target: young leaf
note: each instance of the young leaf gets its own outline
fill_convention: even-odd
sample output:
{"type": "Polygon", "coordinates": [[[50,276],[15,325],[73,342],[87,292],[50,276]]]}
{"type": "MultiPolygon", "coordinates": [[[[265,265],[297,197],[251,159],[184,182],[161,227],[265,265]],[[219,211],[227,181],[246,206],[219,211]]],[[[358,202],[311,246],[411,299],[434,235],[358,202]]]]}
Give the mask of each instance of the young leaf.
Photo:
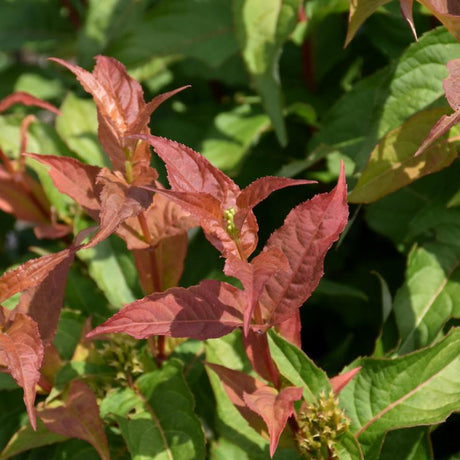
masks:
{"type": "Polygon", "coordinates": [[[41,419],[49,430],[61,435],[81,439],[90,443],[97,451],[103,460],[109,460],[110,458],[108,443],[101,420],[99,416],[99,409],[95,395],[86,384],[78,380],[71,381],[71,384],[64,405],[57,407],[41,409],[38,414],[41,419]]]}
{"type": "Polygon", "coordinates": [[[419,0],[421,4],[425,6],[449,31],[454,36],[457,41],[460,41],[460,8],[458,2],[449,0],[419,0]]]}
{"type": "Polygon", "coordinates": [[[32,288],[43,282],[50,273],[63,262],[73,257],[74,249],[70,248],[56,253],[29,260],[15,269],[5,272],[0,278],[0,303],[17,293],[32,288]]]}
{"type": "Polygon", "coordinates": [[[100,206],[98,197],[101,191],[101,185],[96,184],[96,179],[101,169],[98,167],[85,164],[75,159],[66,157],[58,157],[50,155],[41,155],[29,153],[28,156],[49,167],[49,172],[54,184],[59,191],[66,194],[76,201],[90,216],[97,220],[100,206]]]}
{"type": "Polygon", "coordinates": [[[360,370],[361,369],[359,366],[346,372],[342,374],[336,376],[330,379],[330,384],[333,391],[335,395],[338,395],[343,388],[351,381],[360,370]]]}
{"type": "Polygon", "coordinates": [[[243,292],[227,283],[210,280],[206,280],[197,285],[186,289],[182,288],[172,288],[162,293],[158,293],[147,296],[128,305],[104,323],[89,333],[88,338],[101,334],[124,332],[138,339],[149,337],[153,335],[166,335],[174,337],[185,337],[201,339],[220,337],[243,325],[243,312],[245,303],[243,292]]]}
{"type": "MultiPolygon", "coordinates": [[[[234,181],[212,165],[207,159],[191,149],[179,143],[163,138],[152,136],[136,136],[148,141],[166,165],[169,180],[172,190],[164,192],[167,196],[181,204],[185,209],[199,217],[207,239],[226,257],[232,255],[244,260],[253,252],[257,244],[257,235],[258,227],[252,208],[274,191],[288,186],[306,184],[312,181],[297,180],[275,177],[266,177],[258,180],[241,191],[234,181]]],[[[161,194],[163,190],[155,190],[161,194]]]]}
{"type": "Polygon", "coordinates": [[[384,137],[376,146],[371,154],[367,165],[360,177],[355,187],[348,198],[350,203],[371,203],[426,175],[437,171],[450,165],[458,155],[455,146],[449,143],[438,144],[424,151],[422,155],[414,159],[414,153],[425,137],[430,128],[444,110],[438,108],[420,112],[384,137]]]}
{"type": "MultiPolygon", "coordinates": [[[[0,341],[0,361],[4,362],[12,376],[18,384],[24,391],[23,399],[25,404],[30,422],[34,430],[36,429],[36,417],[34,405],[36,390],[36,386],[40,378],[40,369],[44,354],[44,349],[36,322],[29,317],[18,312],[11,321],[1,324],[0,341]]],[[[4,308],[0,306],[2,312],[4,308]]]]}
{"type": "Polygon", "coordinates": [[[280,250],[288,260],[289,266],[288,270],[282,270],[273,275],[265,285],[259,300],[265,324],[280,324],[296,313],[297,309],[305,302],[317,286],[323,274],[323,262],[327,252],[333,243],[344,229],[347,222],[348,215],[345,175],[343,164],[337,185],[331,192],[318,195],[294,208],[285,219],[284,225],[273,233],[265,246],[266,250],[280,250]]]}
{"type": "Polygon", "coordinates": [[[278,445],[279,439],[288,419],[294,412],[294,402],[298,400],[302,397],[303,388],[293,387],[286,387],[280,390],[280,392],[273,388],[266,385],[250,393],[243,393],[244,400],[248,407],[262,417],[267,425],[270,437],[270,455],[272,458],[278,445]]]}
{"type": "Polygon", "coordinates": [[[410,28],[415,39],[417,40],[417,35],[414,23],[413,16],[412,12],[413,0],[400,0],[400,6],[401,12],[404,18],[408,24],[410,28]]]}
{"type": "Polygon", "coordinates": [[[51,59],[62,65],[75,74],[86,91],[92,95],[98,110],[99,132],[99,140],[110,159],[114,170],[126,172],[125,165],[127,160],[139,163],[150,164],[150,153],[146,147],[136,145],[138,141],[128,136],[131,134],[148,133],[148,123],[150,115],[163,101],[185,88],[181,88],[159,96],[148,104],[144,102],[142,88],[140,84],[128,75],[124,66],[115,59],[104,56],[97,56],[95,68],[91,73],[77,66],[56,58],[51,59]]]}
{"type": "Polygon", "coordinates": [[[398,428],[439,423],[460,407],[460,361],[458,353],[460,345],[460,329],[455,329],[445,338],[434,346],[395,359],[363,359],[360,363],[362,369],[358,374],[342,391],[340,396],[341,404],[352,421],[351,430],[359,439],[366,459],[377,459],[385,433],[398,428]]]}

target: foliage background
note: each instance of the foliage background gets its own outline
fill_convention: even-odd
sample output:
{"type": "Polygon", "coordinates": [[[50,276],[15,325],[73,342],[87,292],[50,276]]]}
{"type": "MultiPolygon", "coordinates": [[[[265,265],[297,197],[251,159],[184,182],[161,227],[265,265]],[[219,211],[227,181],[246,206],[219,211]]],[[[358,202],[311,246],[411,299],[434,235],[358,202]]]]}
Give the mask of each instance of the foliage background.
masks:
{"type": "MultiPolygon", "coordinates": [[[[307,20],[285,17],[292,27],[285,24],[282,30],[259,29],[250,19],[238,20],[245,1],[220,0],[0,0],[0,99],[16,91],[26,91],[61,107],[63,114],[54,131],[43,116],[30,129],[29,150],[50,154],[68,154],[100,166],[103,158],[97,141],[95,112],[91,100],[69,73],[45,58],[51,56],[74,60],[81,66],[91,70],[95,54],[111,55],[125,64],[131,75],[143,83],[146,99],[189,83],[192,87],[159,108],[151,121],[152,133],[182,142],[207,156],[214,164],[232,176],[241,187],[264,175],[281,175],[320,180],[317,186],[279,191],[255,209],[261,230],[261,244],[283,221],[288,209],[316,193],[330,189],[337,178],[340,158],[345,160],[351,190],[377,141],[422,108],[447,107],[440,82],[447,76],[446,61],[460,56],[460,47],[438,23],[417,4],[414,13],[418,34],[431,33],[418,48],[429,51],[429,41],[444,48],[423,54],[422,59],[434,60],[432,71],[419,73],[407,53],[414,40],[396,1],[385,5],[362,26],[354,40],[344,49],[349,4],[347,0],[310,0],[305,3],[307,20]],[[258,52],[257,36],[251,38],[252,27],[270,37],[268,49],[258,52]],[[400,74],[410,74],[410,80],[400,79],[400,74]],[[403,95],[417,95],[409,102],[403,95]]],[[[342,242],[331,251],[326,261],[325,276],[317,291],[301,310],[303,350],[332,376],[355,358],[373,353],[381,329],[385,287],[393,297],[404,282],[407,258],[415,242],[439,241],[439,234],[457,234],[460,224],[456,209],[446,207],[458,190],[458,161],[448,167],[370,205],[351,205],[352,222],[342,242]]],[[[131,261],[117,257],[118,240],[114,236],[105,245],[106,256],[102,265],[90,264],[87,278],[74,268],[69,278],[66,305],[55,342],[64,357],[71,357],[87,313],[104,316],[109,305],[120,305],[141,296],[131,261]],[[108,288],[108,279],[117,280],[118,291],[108,288]]],[[[31,257],[30,246],[55,252],[57,243],[35,239],[30,228],[15,223],[13,217],[0,212],[0,271],[31,257]]],[[[222,260],[199,232],[192,236],[181,286],[191,286],[206,277],[221,277],[222,260]]],[[[460,453],[454,434],[459,428],[459,416],[451,416],[447,423],[433,433],[435,458],[451,458],[460,453]]],[[[19,125],[25,108],[19,107],[0,117],[0,147],[10,155],[18,151],[19,125]]],[[[23,416],[6,388],[0,397],[0,447],[4,446],[23,416]]],[[[391,342],[395,326],[393,315],[386,324],[386,337],[391,342]]],[[[266,9],[278,2],[260,2],[266,9]]],[[[202,401],[203,412],[212,410],[202,401]]],[[[303,2],[291,1],[292,8],[303,2]]],[[[448,326],[459,323],[453,318],[448,326]]]]}

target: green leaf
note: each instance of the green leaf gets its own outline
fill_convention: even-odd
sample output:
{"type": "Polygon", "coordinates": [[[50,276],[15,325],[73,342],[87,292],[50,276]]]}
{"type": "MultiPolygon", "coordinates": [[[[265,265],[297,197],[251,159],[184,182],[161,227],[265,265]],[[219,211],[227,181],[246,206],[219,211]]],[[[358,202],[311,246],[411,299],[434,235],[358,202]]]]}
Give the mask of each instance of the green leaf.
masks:
{"type": "Polygon", "coordinates": [[[137,274],[131,254],[124,251],[119,246],[123,244],[116,236],[111,236],[93,248],[82,250],[77,253],[79,258],[85,262],[88,266],[89,274],[103,292],[111,304],[117,308],[121,308],[123,304],[127,304],[132,302],[137,298],[143,297],[138,283],[137,274]]]}
{"type": "Polygon", "coordinates": [[[265,109],[271,120],[280,143],[284,146],[287,142],[287,135],[283,117],[283,105],[281,87],[279,75],[279,60],[283,45],[296,26],[298,10],[301,3],[299,0],[233,0],[235,26],[243,57],[256,89],[261,96],[265,109]]]}
{"type": "Polygon", "coordinates": [[[156,3],[139,18],[134,27],[123,35],[106,50],[109,55],[116,55],[119,60],[129,67],[149,60],[154,56],[162,57],[170,55],[179,55],[196,58],[213,67],[219,66],[237,51],[237,43],[232,31],[232,18],[231,3],[227,0],[169,0],[156,3]]]}
{"type": "Polygon", "coordinates": [[[438,108],[421,112],[412,117],[406,122],[385,136],[377,145],[371,153],[369,160],[356,185],[348,198],[350,203],[371,203],[418,179],[423,176],[437,171],[450,165],[457,156],[457,151],[454,145],[447,143],[439,143],[428,149],[422,154],[414,158],[414,154],[433,126],[446,110],[438,108]]]}
{"type": "Polygon", "coordinates": [[[83,316],[73,311],[63,310],[59,318],[58,328],[55,336],[53,340],[54,345],[58,348],[59,354],[63,359],[68,360],[72,357],[75,347],[79,341],[85,320],[83,316]]]}
{"type": "Polygon", "coordinates": [[[260,134],[264,130],[269,126],[269,120],[266,115],[256,111],[248,104],[244,104],[229,112],[221,112],[215,117],[213,126],[205,136],[199,151],[211,161],[214,165],[220,169],[230,171],[234,170],[243,159],[252,144],[260,134]]]}
{"type": "Polygon", "coordinates": [[[54,433],[48,430],[42,421],[38,417],[37,422],[37,429],[35,432],[29,424],[21,427],[13,436],[0,454],[0,459],[5,460],[21,453],[25,451],[67,440],[67,437],[54,433]]]}
{"type": "Polygon", "coordinates": [[[337,457],[341,460],[358,460],[364,458],[359,444],[355,437],[349,432],[346,432],[338,438],[334,446],[337,451],[337,457]]]}
{"type": "Polygon", "coordinates": [[[304,389],[304,397],[307,402],[315,402],[318,396],[321,391],[328,393],[331,389],[328,378],[325,372],[316,366],[312,360],[301,350],[283,338],[270,330],[268,335],[271,354],[273,359],[282,375],[290,381],[293,385],[304,389]]]}
{"type": "Polygon", "coordinates": [[[385,438],[384,444],[380,455],[379,460],[392,460],[396,458],[403,458],[406,460],[429,460],[433,459],[431,443],[429,431],[426,427],[418,427],[414,428],[390,431],[385,438]]]}
{"type": "Polygon", "coordinates": [[[460,409],[460,329],[455,329],[445,339],[433,346],[405,356],[393,359],[362,359],[359,363],[362,367],[361,371],[342,391],[340,395],[341,404],[351,419],[351,431],[359,438],[366,460],[378,459],[382,441],[386,432],[399,428],[439,423],[445,420],[451,413],[460,409]]]}
{"type": "Polygon", "coordinates": [[[435,340],[446,322],[453,317],[460,317],[460,247],[441,243],[429,243],[422,247],[416,248],[409,255],[405,282],[395,296],[393,307],[401,339],[399,353],[404,354],[430,344],[435,340]]]}
{"type": "Polygon", "coordinates": [[[447,75],[446,62],[459,56],[460,46],[444,28],[438,28],[423,35],[418,42],[413,44],[390,66],[359,82],[334,105],[324,119],[322,129],[313,138],[309,146],[310,150],[321,144],[334,145],[356,162],[357,170],[362,169],[378,140],[419,111],[427,108],[444,94],[442,81],[447,75]]]}
{"type": "Polygon", "coordinates": [[[92,100],[78,98],[73,93],[69,93],[60,108],[62,114],[56,118],[56,129],[68,147],[80,160],[91,165],[100,166],[109,166],[110,164],[101,147],[98,140],[97,128],[98,126],[96,108],[92,100]]]}
{"type": "Polygon", "coordinates": [[[133,459],[149,458],[162,459],[193,460],[205,459],[204,435],[198,418],[194,413],[194,399],[182,375],[182,365],[176,360],[172,359],[164,363],[162,369],[145,374],[137,380],[136,385],[139,389],[138,393],[131,390],[125,390],[109,397],[112,401],[104,404],[104,413],[108,409],[107,404],[112,409],[133,459]]]}

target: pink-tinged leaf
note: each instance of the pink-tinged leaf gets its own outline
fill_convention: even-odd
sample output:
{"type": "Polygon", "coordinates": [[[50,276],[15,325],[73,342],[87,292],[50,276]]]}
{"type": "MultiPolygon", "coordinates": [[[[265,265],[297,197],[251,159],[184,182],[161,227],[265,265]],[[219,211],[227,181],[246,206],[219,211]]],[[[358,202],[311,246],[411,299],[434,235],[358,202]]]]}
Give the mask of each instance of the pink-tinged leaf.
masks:
{"type": "Polygon", "coordinates": [[[266,380],[273,383],[275,387],[279,387],[280,383],[280,374],[271,356],[267,338],[266,330],[255,330],[251,328],[247,335],[243,335],[243,341],[246,354],[254,370],[262,377],[266,380]]]}
{"type": "Polygon", "coordinates": [[[7,172],[0,166],[0,209],[7,213],[14,215],[18,219],[35,223],[50,223],[49,205],[40,184],[30,177],[25,174],[18,173],[18,177],[13,176],[7,172]]]}
{"type": "MultiPolygon", "coordinates": [[[[42,341],[46,345],[52,341],[55,335],[62,306],[64,302],[66,281],[69,269],[73,261],[76,249],[72,248],[60,252],[65,254],[60,260],[60,253],[54,254],[59,262],[54,265],[49,263],[47,273],[43,276],[43,267],[38,266],[39,275],[42,276],[39,282],[26,289],[23,293],[16,308],[17,312],[26,314],[36,321],[38,325],[42,341]]],[[[20,276],[24,276],[25,272],[22,272],[20,276]]],[[[31,276],[36,277],[36,273],[31,276]]]]}
{"type": "Polygon", "coordinates": [[[110,456],[108,444],[101,419],[99,415],[99,409],[95,395],[86,384],[77,380],[71,382],[69,391],[64,405],[62,406],[40,410],[38,414],[41,419],[49,430],[61,435],[86,441],[94,447],[103,460],[110,460],[110,456]]]}
{"type": "Polygon", "coordinates": [[[413,5],[413,0],[400,0],[400,6],[401,12],[404,18],[408,24],[410,28],[415,39],[416,41],[417,39],[417,35],[414,22],[413,19],[412,9],[413,5]]]}
{"type": "Polygon", "coordinates": [[[460,3],[456,0],[417,0],[423,5],[447,28],[457,41],[460,41],[460,3]]]}
{"type": "MultiPolygon", "coordinates": [[[[247,300],[247,304],[244,314],[244,335],[248,334],[250,325],[253,318],[253,313],[258,303],[259,298],[266,284],[273,275],[281,270],[286,270],[288,267],[288,262],[283,253],[278,249],[264,250],[249,263],[231,255],[227,260],[224,269],[226,275],[235,277],[242,282],[247,300]]],[[[256,323],[259,318],[254,318],[256,323]]],[[[261,322],[261,316],[258,321],[261,322]]]]}
{"type": "Polygon", "coordinates": [[[152,193],[143,188],[129,185],[123,178],[111,172],[107,168],[101,169],[97,178],[97,183],[102,185],[102,190],[99,197],[101,208],[99,217],[100,221],[99,230],[83,248],[93,247],[118,229],[121,223],[130,217],[135,217],[150,206],[152,199],[152,193]]]}
{"type": "Polygon", "coordinates": [[[165,238],[169,238],[178,235],[182,235],[185,231],[198,225],[197,219],[179,205],[160,193],[155,193],[152,204],[144,213],[145,220],[149,235],[149,243],[146,240],[143,229],[137,217],[129,218],[118,228],[117,234],[124,239],[127,245],[128,249],[132,250],[149,248],[158,244],[165,238]]]}
{"type": "Polygon", "coordinates": [[[0,333],[0,358],[7,366],[12,376],[18,384],[24,391],[24,401],[30,422],[34,430],[36,429],[36,418],[34,404],[36,392],[36,386],[40,378],[40,368],[43,360],[44,350],[37,325],[34,320],[25,315],[19,313],[14,315],[14,318],[10,324],[4,324],[0,333]]]}
{"type": "Polygon", "coordinates": [[[43,282],[50,273],[62,263],[72,258],[75,250],[74,248],[69,248],[59,252],[34,259],[31,259],[15,269],[5,272],[0,278],[0,303],[17,293],[34,287],[43,282]]]}
{"type": "Polygon", "coordinates": [[[84,164],[77,160],[72,158],[33,154],[30,153],[26,155],[49,167],[49,173],[54,184],[59,191],[66,194],[76,201],[92,218],[97,219],[100,207],[98,197],[102,187],[96,184],[96,178],[100,171],[99,167],[84,164]]]}
{"type": "Polygon", "coordinates": [[[206,363],[206,366],[214,371],[218,376],[228,397],[233,404],[250,426],[260,433],[264,431],[264,424],[262,420],[254,411],[250,410],[244,400],[244,395],[253,393],[266,385],[263,382],[247,374],[240,371],[230,369],[220,365],[211,363],[206,363]]]}
{"type": "Polygon", "coordinates": [[[283,252],[289,263],[289,269],[277,272],[267,283],[260,298],[265,324],[275,325],[283,322],[293,315],[300,306],[306,301],[317,286],[323,274],[323,267],[324,259],[328,250],[337,239],[345,227],[348,218],[347,193],[344,168],[342,163],[341,171],[337,185],[331,192],[318,195],[294,208],[287,217],[283,226],[274,232],[270,237],[266,245],[266,250],[278,249],[283,252]]]}
{"type": "Polygon", "coordinates": [[[128,305],[104,323],[93,330],[87,337],[110,333],[126,333],[138,339],[142,339],[155,335],[165,335],[173,337],[186,337],[199,339],[216,338],[227,334],[243,324],[244,296],[243,292],[227,283],[211,280],[205,280],[198,285],[187,288],[172,288],[162,293],[157,293],[147,296],[128,305]]]}
{"type": "Polygon", "coordinates": [[[456,59],[448,62],[447,67],[449,73],[448,77],[443,80],[443,86],[445,94],[449,104],[454,111],[460,110],[460,59],[456,59]]]}
{"type": "Polygon", "coordinates": [[[310,184],[316,183],[316,181],[295,179],[280,177],[274,177],[266,176],[256,180],[243,189],[239,195],[236,202],[237,206],[241,209],[251,209],[269,196],[273,192],[280,189],[292,186],[310,184]]]}
{"type": "Polygon", "coordinates": [[[223,210],[236,205],[236,198],[240,191],[239,187],[227,176],[222,172],[211,164],[206,158],[184,145],[168,139],[149,135],[150,136],[136,136],[142,139],[146,140],[154,147],[155,151],[166,164],[169,182],[173,190],[181,192],[206,193],[214,197],[220,202],[223,210]]]}
{"type": "Polygon", "coordinates": [[[286,320],[276,326],[276,330],[278,331],[280,335],[293,344],[299,348],[301,348],[301,324],[300,311],[298,310],[294,314],[286,320]]]}
{"type": "Polygon", "coordinates": [[[333,391],[336,396],[339,395],[340,391],[350,382],[361,369],[361,365],[357,367],[337,376],[330,378],[329,382],[333,391]]]}
{"type": "Polygon", "coordinates": [[[39,107],[52,112],[56,114],[60,114],[60,111],[56,107],[49,103],[33,96],[31,94],[24,92],[16,92],[0,100],[0,113],[6,110],[13,105],[18,104],[29,106],[34,106],[39,107]]]}
{"type": "Polygon", "coordinates": [[[270,455],[272,458],[275,452],[281,435],[286,425],[288,419],[294,412],[294,402],[302,398],[303,388],[291,387],[284,388],[279,392],[275,389],[268,386],[264,386],[251,393],[244,392],[244,400],[248,407],[263,418],[267,426],[270,437],[270,455]]]}

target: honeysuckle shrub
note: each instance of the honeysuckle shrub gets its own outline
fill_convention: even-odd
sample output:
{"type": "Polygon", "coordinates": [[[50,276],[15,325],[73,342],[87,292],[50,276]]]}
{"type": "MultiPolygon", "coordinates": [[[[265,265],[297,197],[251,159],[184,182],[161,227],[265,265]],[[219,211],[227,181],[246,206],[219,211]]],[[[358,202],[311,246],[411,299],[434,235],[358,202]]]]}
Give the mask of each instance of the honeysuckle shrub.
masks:
{"type": "Polygon", "coordinates": [[[14,0],[0,4],[0,269],[0,458],[42,458],[267,459],[455,459],[460,453],[456,440],[460,402],[460,284],[460,230],[457,146],[460,117],[460,9],[450,1],[232,0],[84,1],[14,0]]]}

